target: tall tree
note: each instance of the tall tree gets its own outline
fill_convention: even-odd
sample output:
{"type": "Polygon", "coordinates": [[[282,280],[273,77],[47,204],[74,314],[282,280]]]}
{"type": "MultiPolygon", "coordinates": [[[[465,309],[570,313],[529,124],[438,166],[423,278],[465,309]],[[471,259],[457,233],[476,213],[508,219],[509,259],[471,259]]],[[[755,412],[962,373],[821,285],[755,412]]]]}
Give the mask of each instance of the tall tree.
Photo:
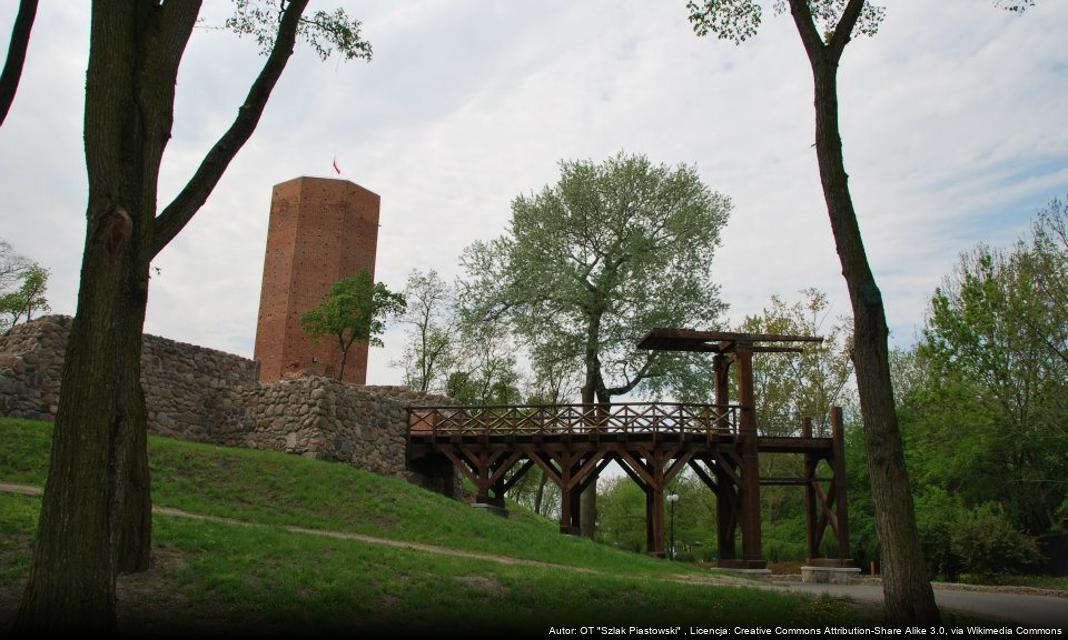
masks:
{"type": "Polygon", "coordinates": [[[339,280],[332,286],[319,305],[302,315],[301,322],[303,330],[310,336],[316,339],[322,336],[328,336],[335,341],[339,351],[337,380],[343,380],[349,351],[354,343],[359,341],[382,347],[380,336],[385,330],[385,324],[388,319],[404,312],[406,304],[404,295],[389,291],[384,283],[375,283],[368,269],[361,269],[356,276],[339,280]]]}
{"type": "MultiPolygon", "coordinates": [[[[676,383],[698,360],[666,352],[636,350],[636,343],[653,326],[711,326],[724,307],[711,276],[711,259],[730,209],[730,199],[704,186],[694,167],[655,165],[644,156],[620,153],[604,162],[578,161],[560,162],[560,180],[537,193],[514,198],[510,225],[503,237],[469,246],[461,260],[468,276],[462,287],[464,305],[480,317],[507,316],[517,332],[533,349],[543,349],[583,369],[582,403],[608,403],[614,397],[642,389],[656,393],[676,383]]],[[[584,535],[594,535],[596,483],[584,493],[581,519],[584,535]]]]}
{"type": "MultiPolygon", "coordinates": [[[[867,258],[849,187],[844,163],[838,117],[837,72],[843,52],[855,32],[874,35],[885,11],[863,0],[780,0],[774,4],[779,13],[788,8],[807,54],[814,80],[815,110],[815,145],[825,201],[837,250],[852,306],[854,329],[853,359],[858,387],[877,528],[881,544],[885,608],[888,621],[894,624],[938,624],[940,618],[918,540],[914,507],[893,396],[888,359],[888,331],[883,300],[867,258]]],[[[690,19],[698,36],[712,33],[739,43],[756,33],[763,14],[758,0],[690,0],[690,19]]]]}
{"type": "Polygon", "coordinates": [[[411,388],[424,392],[444,388],[444,379],[453,367],[457,348],[457,331],[453,296],[449,287],[434,270],[423,272],[414,268],[408,277],[404,294],[408,304],[406,313],[400,321],[409,326],[406,346],[401,361],[393,364],[402,366],[404,373],[404,383],[411,388]]]}
{"type": "Polygon", "coordinates": [[[7,55],[3,69],[0,73],[0,127],[4,122],[15,97],[20,80],[23,68],[38,4],[38,0],[20,0],[19,7],[13,26],[7,55]]]}
{"type": "Polygon", "coordinates": [[[1027,259],[1035,247],[1020,243],[1009,253],[982,246],[963,256],[955,272],[935,291],[918,350],[928,378],[923,400],[926,423],[915,437],[930,444],[926,449],[940,454],[941,464],[931,459],[926,466],[936,483],[953,488],[972,505],[991,499],[1007,481],[1020,489],[998,497],[1015,525],[1031,534],[1041,534],[1060,523],[1057,512],[1068,495],[1063,479],[1068,472],[1068,453],[1062,445],[1068,434],[1068,363],[1060,357],[1060,348],[1049,347],[1054,336],[1045,329],[1064,325],[1063,305],[1050,305],[1037,283],[1042,280],[1064,278],[1034,270],[1044,263],[1027,259]]]}
{"type": "Polygon", "coordinates": [[[199,1],[100,0],[92,4],[85,106],[84,135],[88,177],[87,223],[77,307],[67,346],[47,480],[29,578],[15,621],[19,633],[108,631],[115,626],[115,576],[118,571],[144,570],[148,564],[151,532],[146,413],[140,379],[140,355],[151,259],[177,235],[203,204],[238,151],[251,136],[300,35],[324,57],[336,50],[346,58],[370,58],[370,46],[359,37],[359,23],[341,12],[304,14],[308,0],[263,1],[235,0],[236,12],[227,25],[240,34],[254,35],[268,56],[229,129],[220,137],[174,200],[157,215],[157,189],[161,158],[171,134],[178,67],[202,6],[199,1]]]}

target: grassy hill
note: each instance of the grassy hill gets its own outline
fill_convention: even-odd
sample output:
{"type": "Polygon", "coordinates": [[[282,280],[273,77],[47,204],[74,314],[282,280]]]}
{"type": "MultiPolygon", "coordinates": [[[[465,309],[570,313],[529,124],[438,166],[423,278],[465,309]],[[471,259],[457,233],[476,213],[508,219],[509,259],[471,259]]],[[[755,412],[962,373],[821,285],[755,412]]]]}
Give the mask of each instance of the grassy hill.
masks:
{"type": "MultiPolygon", "coordinates": [[[[708,571],[617,550],[583,539],[559,535],[555,523],[524,512],[505,520],[400,481],[382,477],[341,464],[319,462],[281,453],[226,448],[155,437],[149,439],[154,505],[241,522],[198,519],[159,513],[155,514],[153,566],[149,573],[119,579],[119,621],[127,630],[260,631],[342,631],[365,628],[454,633],[500,631],[545,636],[550,626],[614,625],[665,626],[760,624],[815,625],[872,621],[875,614],[841,602],[716,585],[708,571]],[[464,557],[295,531],[291,527],[369,536],[402,543],[423,543],[498,558],[464,557]]],[[[41,498],[0,493],[0,626],[8,623],[25,577],[41,498]]],[[[44,486],[52,426],[46,423],[0,418],[0,482],[44,486]]]]}

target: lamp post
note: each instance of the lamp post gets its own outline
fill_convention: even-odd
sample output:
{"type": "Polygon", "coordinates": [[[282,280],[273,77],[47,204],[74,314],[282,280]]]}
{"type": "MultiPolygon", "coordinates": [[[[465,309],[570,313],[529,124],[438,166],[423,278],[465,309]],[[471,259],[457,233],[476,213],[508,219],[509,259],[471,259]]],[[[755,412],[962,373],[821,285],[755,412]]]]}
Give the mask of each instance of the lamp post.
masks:
{"type": "Polygon", "coordinates": [[[670,544],[670,559],[675,560],[675,538],[674,534],[675,518],[675,506],[679,499],[679,495],[675,493],[672,493],[665,497],[671,506],[670,544]]]}

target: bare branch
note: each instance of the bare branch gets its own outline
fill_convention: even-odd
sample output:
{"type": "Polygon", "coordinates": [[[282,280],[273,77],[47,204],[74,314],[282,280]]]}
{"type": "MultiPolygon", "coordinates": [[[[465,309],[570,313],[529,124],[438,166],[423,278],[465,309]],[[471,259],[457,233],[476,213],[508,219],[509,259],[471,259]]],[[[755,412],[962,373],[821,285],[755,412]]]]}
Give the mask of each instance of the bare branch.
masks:
{"type": "Polygon", "coordinates": [[[287,6],[280,22],[275,43],[259,75],[253,84],[233,123],[207,154],[194,175],[174,200],[161,213],[156,219],[153,241],[152,256],[158,254],[184,227],[202,206],[237,153],[251,136],[257,125],[269,98],[293,51],[300,17],[309,0],[292,0],[287,6]]]}
{"type": "Polygon", "coordinates": [[[38,0],[21,0],[12,31],[8,53],[3,70],[0,74],[0,125],[2,125],[13,102],[19,84],[38,3],[38,0]]]}

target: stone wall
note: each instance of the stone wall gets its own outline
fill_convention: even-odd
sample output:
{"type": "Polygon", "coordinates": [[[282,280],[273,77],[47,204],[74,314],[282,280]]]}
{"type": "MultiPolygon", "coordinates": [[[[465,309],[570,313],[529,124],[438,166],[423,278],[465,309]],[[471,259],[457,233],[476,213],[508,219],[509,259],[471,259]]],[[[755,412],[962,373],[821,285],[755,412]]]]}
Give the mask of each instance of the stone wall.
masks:
{"type": "MultiPolygon", "coordinates": [[[[146,397],[150,433],[220,445],[277,450],[327,461],[338,461],[384,475],[402,478],[450,496],[459,496],[457,480],[450,466],[445,465],[409,470],[406,460],[407,405],[454,404],[451,399],[395,386],[357,386],[322,377],[308,376],[260,384],[257,362],[239,356],[145,334],[142,355],[142,382],[146,397]]],[[[0,413],[7,416],[53,420],[58,404],[62,362],[71,319],[63,316],[48,316],[17,327],[0,341],[0,413]]]]}

